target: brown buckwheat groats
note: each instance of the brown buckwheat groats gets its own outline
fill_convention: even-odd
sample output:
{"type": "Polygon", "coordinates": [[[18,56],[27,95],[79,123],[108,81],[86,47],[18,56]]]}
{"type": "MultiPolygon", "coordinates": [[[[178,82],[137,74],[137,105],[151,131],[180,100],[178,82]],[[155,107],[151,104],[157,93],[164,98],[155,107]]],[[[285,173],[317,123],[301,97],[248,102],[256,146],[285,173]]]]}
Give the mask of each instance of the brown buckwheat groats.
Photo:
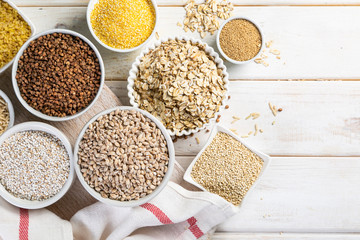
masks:
{"type": "Polygon", "coordinates": [[[183,40],[168,40],[147,53],[141,58],[138,73],[134,83],[134,91],[133,95],[140,108],[149,112],[161,120],[167,129],[169,129],[177,134],[183,130],[190,130],[202,127],[205,124],[219,111],[226,94],[226,90],[223,70],[218,67],[213,57],[208,54],[205,50],[205,45],[183,40]]]}
{"type": "Polygon", "coordinates": [[[153,192],[161,183],[168,169],[169,157],[166,140],[161,131],[154,122],[139,112],[134,110],[117,110],[102,116],[94,122],[90,124],[83,137],[79,145],[78,160],[82,174],[87,184],[101,194],[102,197],[122,201],[137,200],[153,192]]]}
{"type": "Polygon", "coordinates": [[[32,41],[19,60],[16,78],[22,98],[33,108],[47,115],[52,116],[61,117],[73,115],[85,108],[93,101],[99,89],[100,85],[101,72],[98,58],[89,45],[78,37],[75,37],[69,34],[55,33],[42,36],[32,41]]]}
{"type": "Polygon", "coordinates": [[[234,138],[226,133],[219,132],[215,137],[196,162],[191,173],[192,178],[207,190],[220,196],[235,205],[239,205],[252,185],[257,179],[261,171],[264,162],[261,158],[234,138]]]}
{"type": "Polygon", "coordinates": [[[12,194],[16,197],[28,200],[45,200],[55,195],[61,190],[69,176],[70,168],[70,159],[65,147],[59,139],[52,135],[41,131],[25,131],[14,134],[4,141],[0,146],[0,183],[6,188],[8,192],[12,194]]]}

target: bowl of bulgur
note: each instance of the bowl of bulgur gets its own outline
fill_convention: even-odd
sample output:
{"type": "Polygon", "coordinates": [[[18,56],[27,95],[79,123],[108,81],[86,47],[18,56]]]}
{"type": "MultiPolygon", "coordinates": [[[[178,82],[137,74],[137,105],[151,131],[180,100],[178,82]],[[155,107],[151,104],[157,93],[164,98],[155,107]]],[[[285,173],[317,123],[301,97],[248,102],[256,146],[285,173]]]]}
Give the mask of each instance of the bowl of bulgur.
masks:
{"type": "Polygon", "coordinates": [[[10,100],[6,94],[2,91],[0,89],[0,136],[8,129],[12,127],[14,124],[15,118],[15,114],[13,106],[10,100]]]}
{"type": "Polygon", "coordinates": [[[172,140],[162,123],[149,113],[137,108],[121,106],[108,109],[94,116],[84,127],[80,133],[75,145],[74,153],[75,167],[76,174],[82,185],[87,191],[91,195],[96,199],[108,205],[119,207],[132,207],[141,205],[149,201],[162,191],[170,179],[174,167],[175,159],[175,152],[172,140]]]}
{"type": "Polygon", "coordinates": [[[127,87],[131,105],[149,112],[160,120],[164,125],[171,136],[180,136],[193,134],[219,121],[221,111],[226,107],[226,103],[228,99],[228,91],[229,77],[227,69],[222,60],[213,48],[200,40],[186,37],[169,37],[160,40],[153,45],[143,50],[141,54],[137,57],[131,68],[129,74],[127,87]]]}
{"type": "Polygon", "coordinates": [[[15,4],[8,0],[0,0],[0,64],[0,74],[8,68],[13,62],[17,53],[21,47],[35,32],[35,28],[31,21],[23,14],[15,4]]]}
{"type": "Polygon", "coordinates": [[[128,0],[90,0],[87,9],[87,23],[92,36],[104,47],[112,51],[123,53],[134,51],[144,46],[152,39],[155,34],[158,21],[158,10],[155,0],[140,0],[136,1],[128,0]]]}

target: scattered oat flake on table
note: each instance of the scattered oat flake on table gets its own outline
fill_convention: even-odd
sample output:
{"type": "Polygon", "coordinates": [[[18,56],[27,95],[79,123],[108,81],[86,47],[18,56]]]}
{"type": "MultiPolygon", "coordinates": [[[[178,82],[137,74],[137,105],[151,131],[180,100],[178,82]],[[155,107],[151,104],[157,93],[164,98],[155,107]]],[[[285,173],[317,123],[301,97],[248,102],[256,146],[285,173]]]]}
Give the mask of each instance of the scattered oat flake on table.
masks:
{"type": "Polygon", "coordinates": [[[274,55],[279,55],[280,53],[280,51],[276,49],[270,49],[270,51],[268,51],[274,55]]]}
{"type": "Polygon", "coordinates": [[[200,141],[198,137],[195,137],[196,143],[199,144],[200,144],[200,141]]]}
{"type": "Polygon", "coordinates": [[[161,39],[160,38],[159,33],[157,31],[155,34],[157,40],[161,39]]]}
{"type": "Polygon", "coordinates": [[[204,33],[208,32],[213,35],[220,27],[219,18],[225,20],[231,16],[231,12],[234,8],[232,3],[225,1],[218,2],[217,0],[207,0],[200,4],[196,4],[194,0],[189,0],[185,6],[186,13],[185,18],[183,22],[183,28],[186,33],[189,29],[193,32],[196,30],[200,33],[202,38],[205,37],[204,33]]]}

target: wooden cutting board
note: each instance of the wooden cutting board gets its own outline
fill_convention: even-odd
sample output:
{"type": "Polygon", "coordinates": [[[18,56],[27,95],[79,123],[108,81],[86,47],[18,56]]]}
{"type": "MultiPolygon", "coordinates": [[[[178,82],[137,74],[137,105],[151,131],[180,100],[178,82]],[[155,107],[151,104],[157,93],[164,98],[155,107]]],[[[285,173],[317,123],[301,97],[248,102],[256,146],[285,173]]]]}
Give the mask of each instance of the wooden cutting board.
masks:
{"type": "MultiPolygon", "coordinates": [[[[25,109],[18,100],[13,89],[11,81],[11,68],[10,68],[0,76],[0,89],[7,94],[11,100],[14,107],[15,115],[15,124],[17,124],[28,121],[41,121],[53,125],[62,131],[69,139],[73,147],[80,132],[84,125],[94,116],[103,110],[122,105],[119,100],[111,90],[105,85],[99,98],[91,109],[79,117],[75,119],[63,122],[50,122],[37,118],[25,109]]],[[[82,186],[75,175],[75,180],[73,185],[64,197],[54,204],[46,208],[62,218],[68,220],[79,210],[98,201],[90,196],[82,186]]],[[[176,162],[172,178],[171,180],[178,183],[182,182],[182,178],[184,171],[180,165],[176,162]]]]}

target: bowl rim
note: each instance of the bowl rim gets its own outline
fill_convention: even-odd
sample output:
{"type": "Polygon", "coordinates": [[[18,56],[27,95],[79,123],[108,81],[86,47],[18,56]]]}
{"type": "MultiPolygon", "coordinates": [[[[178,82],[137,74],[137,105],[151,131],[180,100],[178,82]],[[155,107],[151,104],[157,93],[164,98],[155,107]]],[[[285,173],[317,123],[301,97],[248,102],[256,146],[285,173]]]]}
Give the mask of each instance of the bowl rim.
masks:
{"type": "Polygon", "coordinates": [[[13,88],[17,97],[17,98],[24,107],[26,109],[31,113],[36,116],[44,120],[57,122],[61,121],[65,121],[74,119],[80,116],[89,110],[93,106],[100,96],[104,85],[105,79],[105,69],[103,61],[99,51],[91,41],[81,34],[71,30],[65,29],[49,29],[51,30],[44,31],[35,35],[28,39],[28,40],[20,49],[16,56],[12,69],[12,82],[13,88]],[[98,59],[100,67],[101,74],[100,81],[100,86],[95,97],[89,105],[80,111],[73,115],[62,117],[49,116],[31,107],[21,96],[17,82],[16,77],[18,65],[19,60],[25,50],[32,41],[42,36],[50,34],[54,34],[55,33],[61,33],[71,35],[77,37],[81,39],[90,46],[90,47],[95,53],[98,59]]]}
{"type": "MultiPolygon", "coordinates": [[[[14,9],[17,11],[17,12],[30,27],[31,31],[31,33],[28,39],[28,40],[34,35],[36,31],[35,26],[30,20],[15,4],[9,0],[3,0],[6,2],[14,9]]],[[[16,57],[16,54],[9,62],[2,67],[0,69],[0,74],[6,70],[14,61],[16,57]]],[[[24,45],[26,43],[25,41],[24,45]]],[[[20,51],[21,47],[19,50],[20,51]]]]}
{"type": "Polygon", "coordinates": [[[216,38],[216,44],[219,51],[224,58],[231,63],[240,65],[241,64],[245,64],[250,62],[257,58],[261,53],[264,47],[265,39],[264,41],[264,36],[262,30],[258,24],[252,20],[246,17],[238,16],[233,16],[222,23],[217,33],[216,38]],[[221,47],[220,40],[220,35],[223,28],[227,23],[236,19],[241,19],[246,20],[254,25],[258,30],[262,39],[261,46],[258,53],[252,58],[248,60],[244,61],[238,61],[231,58],[226,55],[223,51],[221,47]]]}
{"type": "Polygon", "coordinates": [[[8,138],[16,133],[26,131],[32,131],[30,130],[38,131],[42,131],[52,135],[59,139],[62,143],[66,149],[69,156],[70,170],[69,175],[65,183],[59,192],[50,198],[45,200],[40,201],[34,200],[27,200],[16,197],[7,191],[4,186],[0,183],[0,196],[4,198],[8,202],[13,205],[21,208],[30,209],[38,209],[43,208],[55,203],[63,197],[67,192],[70,188],[74,180],[74,174],[73,155],[72,148],[70,142],[64,133],[63,133],[58,129],[48,124],[40,122],[31,121],[18,124],[7,130],[4,134],[0,136],[0,145],[8,138]]]}
{"type": "MultiPolygon", "coordinates": [[[[8,109],[9,113],[9,119],[10,117],[8,125],[5,131],[9,129],[14,126],[15,116],[15,114],[13,106],[11,101],[9,97],[1,90],[0,91],[0,97],[4,99],[7,104],[8,109]]],[[[0,136],[2,135],[1,133],[0,136]]]]}
{"type": "Polygon", "coordinates": [[[91,33],[94,39],[102,46],[109,50],[120,53],[126,53],[135,51],[141,48],[147,44],[154,37],[157,27],[159,21],[158,16],[158,9],[157,4],[155,0],[150,0],[154,8],[155,14],[155,24],[152,32],[148,38],[141,44],[137,46],[132,48],[122,49],[113,48],[113,47],[107,45],[100,40],[95,33],[92,26],[91,21],[91,13],[94,9],[94,5],[100,1],[98,0],[90,0],[87,7],[86,18],[87,23],[89,30],[91,33]]]}
{"type": "Polygon", "coordinates": [[[90,195],[99,201],[108,205],[119,207],[133,207],[141,205],[148,202],[160,193],[165,187],[169,181],[171,177],[174,168],[175,162],[175,151],[173,143],[171,138],[169,134],[166,130],[163,124],[156,118],[148,112],[140,109],[128,106],[117,106],[112,108],[104,110],[96,115],[88,121],[81,131],[76,141],[74,149],[74,166],[77,177],[82,185],[90,195]],[[80,169],[78,162],[78,158],[79,146],[80,142],[83,138],[84,133],[88,129],[89,125],[95,121],[100,117],[115,111],[116,110],[134,110],[139,112],[153,121],[156,125],[161,131],[164,136],[167,143],[169,158],[168,169],[161,183],[156,188],[152,193],[138,200],[125,201],[121,201],[104,198],[97,192],[86,183],[80,169]]]}
{"type": "Polygon", "coordinates": [[[198,183],[192,178],[191,173],[193,167],[199,158],[206,149],[211,143],[214,138],[218,132],[222,132],[228,134],[249,149],[263,160],[264,164],[257,178],[246,194],[241,202],[238,206],[231,204],[234,210],[238,211],[243,204],[247,199],[250,194],[256,186],[266,170],[267,170],[271,160],[270,156],[258,150],[249,144],[238,136],[228,129],[220,125],[216,125],[218,126],[214,127],[207,141],[200,151],[195,157],[190,164],[186,170],[184,174],[183,179],[187,182],[199,188],[204,191],[209,192],[203,186],[198,183]]]}
{"type": "Polygon", "coordinates": [[[209,55],[214,58],[214,62],[215,62],[218,68],[222,69],[223,75],[224,87],[226,91],[218,111],[215,114],[213,118],[209,119],[209,122],[204,124],[200,127],[193,129],[187,130],[183,130],[177,133],[168,129],[167,130],[171,136],[178,136],[189,135],[194,134],[206,128],[217,124],[216,121],[217,118],[224,109],[227,102],[228,102],[229,88],[229,75],[227,71],[227,68],[217,52],[210,46],[204,42],[199,39],[195,39],[191,37],[183,36],[170,36],[165,38],[162,38],[143,50],[133,63],[129,72],[127,88],[128,92],[128,96],[130,100],[130,104],[134,107],[139,108],[139,104],[135,100],[133,93],[135,92],[133,87],[138,71],[139,71],[138,66],[140,65],[140,61],[143,56],[160,45],[164,42],[171,40],[182,40],[189,41],[200,44],[204,46],[204,51],[209,55]]]}

